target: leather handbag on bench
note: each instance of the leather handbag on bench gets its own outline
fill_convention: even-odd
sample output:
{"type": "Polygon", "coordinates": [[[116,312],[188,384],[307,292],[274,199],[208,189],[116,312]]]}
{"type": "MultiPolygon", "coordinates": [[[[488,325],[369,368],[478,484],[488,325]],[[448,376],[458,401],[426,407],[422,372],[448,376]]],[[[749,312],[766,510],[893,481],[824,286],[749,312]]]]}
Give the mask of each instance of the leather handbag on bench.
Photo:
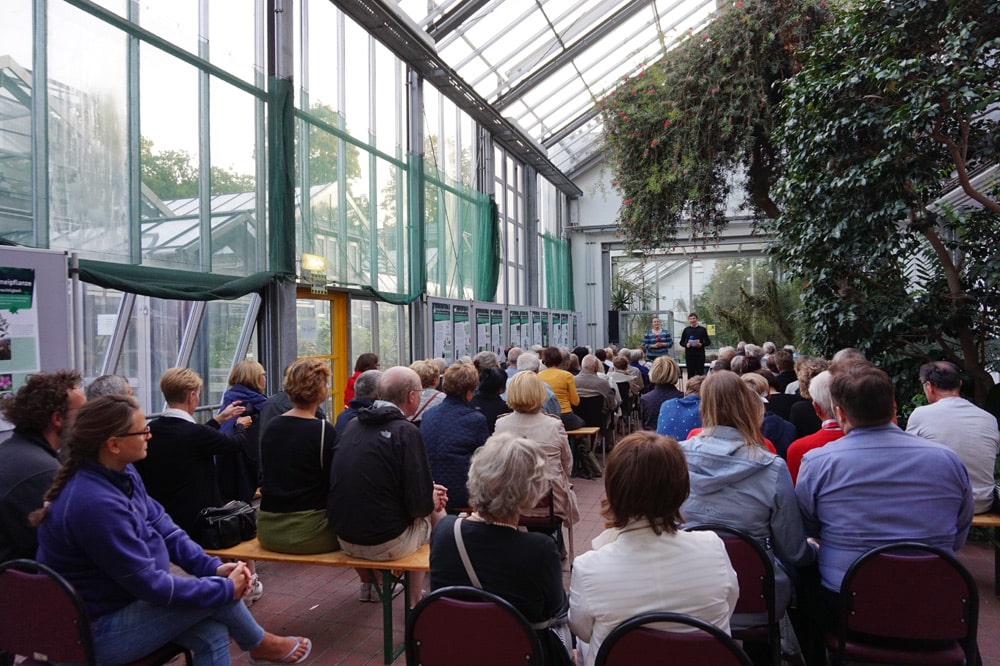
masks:
{"type": "Polygon", "coordinates": [[[205,549],[223,549],[232,547],[243,541],[253,539],[256,535],[256,510],[245,502],[233,500],[220,507],[211,507],[203,509],[199,512],[196,533],[190,536],[205,549]]]}

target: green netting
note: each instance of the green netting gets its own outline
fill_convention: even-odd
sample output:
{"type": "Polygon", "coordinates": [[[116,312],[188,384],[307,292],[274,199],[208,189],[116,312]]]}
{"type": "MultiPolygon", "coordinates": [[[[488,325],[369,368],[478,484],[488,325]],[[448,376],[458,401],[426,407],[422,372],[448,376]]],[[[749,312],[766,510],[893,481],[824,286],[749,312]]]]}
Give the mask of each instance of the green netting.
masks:
{"type": "Polygon", "coordinates": [[[295,223],[294,174],[292,168],[294,157],[294,138],[293,86],[291,81],[272,76],[269,79],[270,102],[268,115],[269,219],[268,232],[269,266],[276,273],[291,277],[295,275],[295,223]]]}
{"type": "Polygon", "coordinates": [[[569,240],[565,241],[549,234],[543,234],[543,246],[546,295],[546,306],[551,309],[572,310],[575,308],[572,279],[572,266],[569,240]]]}
{"type": "Polygon", "coordinates": [[[490,197],[467,186],[452,183],[439,171],[426,169],[424,211],[428,293],[437,297],[494,301],[500,268],[499,222],[495,204],[490,197]]]}
{"type": "Polygon", "coordinates": [[[231,300],[262,289],[277,276],[271,272],[262,272],[239,278],[215,274],[174,270],[80,259],[80,278],[84,281],[106,288],[164,299],[202,301],[223,299],[231,300]]]}

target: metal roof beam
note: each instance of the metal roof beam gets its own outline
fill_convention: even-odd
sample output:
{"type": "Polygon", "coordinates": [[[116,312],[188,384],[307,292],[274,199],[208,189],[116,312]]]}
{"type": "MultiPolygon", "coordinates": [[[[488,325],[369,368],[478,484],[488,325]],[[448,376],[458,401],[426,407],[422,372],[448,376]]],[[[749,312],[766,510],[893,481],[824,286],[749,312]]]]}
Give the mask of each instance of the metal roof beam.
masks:
{"type": "Polygon", "coordinates": [[[500,114],[449,66],[441,59],[427,35],[411,20],[403,15],[387,0],[330,0],[333,4],[364,28],[392,52],[496,137],[497,142],[515,156],[544,176],[569,197],[574,198],[582,196],[582,190],[550,161],[542,148],[517,125],[500,114]]]}
{"type": "Polygon", "coordinates": [[[460,3],[431,23],[426,30],[435,42],[439,42],[461,26],[466,20],[470,18],[480,9],[492,0],[463,0],[460,3]]]}
{"type": "Polygon", "coordinates": [[[595,42],[606,36],[623,24],[642,9],[650,5],[650,0],[633,0],[612,15],[559,54],[542,65],[531,74],[512,87],[506,93],[501,93],[493,103],[495,109],[502,110],[525,93],[534,88],[567,63],[588,49],[595,42]]]}

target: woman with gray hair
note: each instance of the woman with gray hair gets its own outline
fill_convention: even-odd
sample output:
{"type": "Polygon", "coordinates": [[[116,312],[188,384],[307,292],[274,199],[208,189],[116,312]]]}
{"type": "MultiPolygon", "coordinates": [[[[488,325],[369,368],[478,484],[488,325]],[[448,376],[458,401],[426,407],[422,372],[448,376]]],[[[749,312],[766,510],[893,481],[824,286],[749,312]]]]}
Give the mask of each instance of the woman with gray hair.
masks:
{"type": "Polygon", "coordinates": [[[470,516],[446,516],[434,527],[430,543],[430,583],[432,589],[457,585],[478,587],[504,598],[517,608],[537,630],[545,655],[544,664],[569,664],[569,648],[551,628],[565,625],[567,601],[563,585],[560,557],[554,541],[546,535],[520,531],[517,523],[521,512],[532,508],[548,490],[549,481],[544,454],[538,444],[528,439],[510,434],[493,435],[473,456],[466,483],[473,512],[470,516]]]}

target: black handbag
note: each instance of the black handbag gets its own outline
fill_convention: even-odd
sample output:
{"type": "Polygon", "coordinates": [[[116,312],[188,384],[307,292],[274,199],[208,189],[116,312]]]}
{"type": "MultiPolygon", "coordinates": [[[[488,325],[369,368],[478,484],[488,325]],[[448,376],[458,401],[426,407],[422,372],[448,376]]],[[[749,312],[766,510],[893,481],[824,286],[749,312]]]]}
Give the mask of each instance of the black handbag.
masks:
{"type": "Polygon", "coordinates": [[[194,540],[204,548],[214,550],[228,548],[255,537],[257,532],[256,523],[256,510],[245,502],[233,500],[220,507],[211,507],[203,509],[199,512],[194,540]]]}

